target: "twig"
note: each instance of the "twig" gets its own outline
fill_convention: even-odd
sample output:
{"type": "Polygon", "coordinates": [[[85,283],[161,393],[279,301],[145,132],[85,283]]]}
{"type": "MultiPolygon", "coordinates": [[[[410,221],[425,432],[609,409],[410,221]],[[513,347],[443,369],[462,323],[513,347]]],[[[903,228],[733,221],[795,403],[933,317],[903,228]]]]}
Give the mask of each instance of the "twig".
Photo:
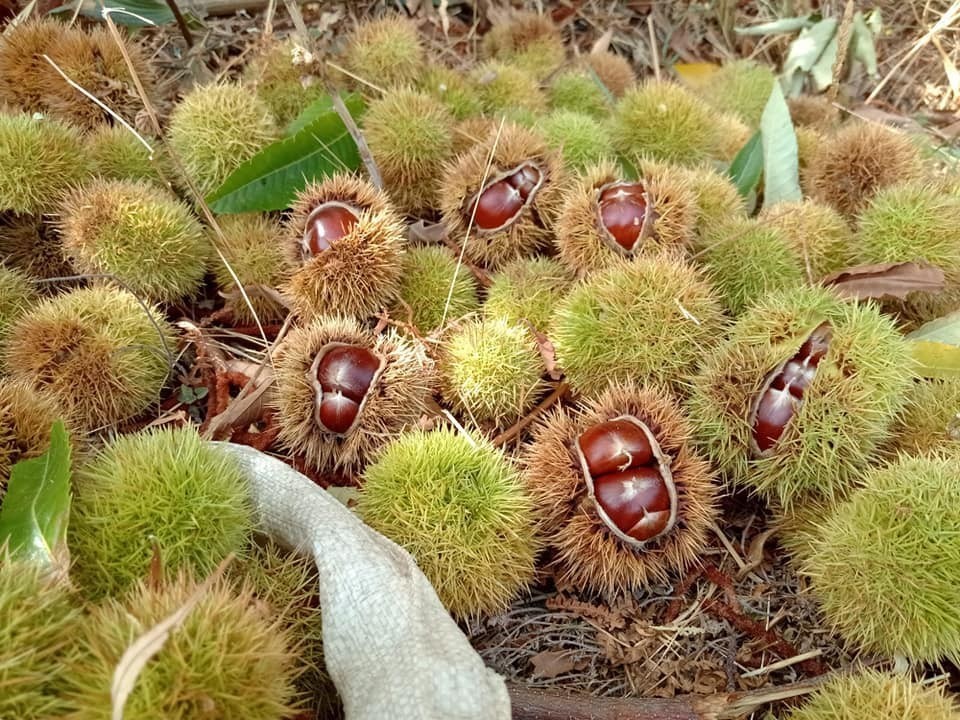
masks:
{"type": "Polygon", "coordinates": [[[768,703],[785,700],[812,692],[820,685],[820,681],[814,680],[754,691],[707,695],[682,695],[671,698],[626,698],[594,697],[549,691],[512,684],[508,684],[513,720],[630,720],[634,719],[653,720],[727,720],[747,715],[768,703]]]}
{"type": "Polygon", "coordinates": [[[934,25],[912,45],[909,51],[897,63],[878,84],[866,99],[864,104],[870,104],[892,78],[898,74],[902,66],[907,63],[930,42],[932,38],[951,25],[960,13],[960,0],[955,0],[934,25]]]}
{"type": "Polygon", "coordinates": [[[650,49],[652,58],[654,74],[656,81],[660,82],[661,78],[659,58],[659,50],[656,41],[656,36],[653,21],[652,14],[648,14],[647,20],[650,42],[650,49]]]}
{"type": "Polygon", "coordinates": [[[529,425],[544,411],[561,399],[569,391],[569,384],[565,381],[558,384],[552,392],[526,415],[512,426],[494,438],[493,445],[499,447],[504,445],[521,432],[529,425]]]}
{"type": "Polygon", "coordinates": [[[331,96],[333,107],[343,122],[356,144],[361,157],[366,168],[372,184],[382,190],[384,186],[382,176],[362,133],[353,118],[349,110],[343,102],[338,92],[332,92],[331,96]]]}
{"type": "Polygon", "coordinates": [[[194,42],[193,37],[188,25],[175,0],[164,0],[175,17],[179,30],[189,48],[194,47],[194,42]]]}

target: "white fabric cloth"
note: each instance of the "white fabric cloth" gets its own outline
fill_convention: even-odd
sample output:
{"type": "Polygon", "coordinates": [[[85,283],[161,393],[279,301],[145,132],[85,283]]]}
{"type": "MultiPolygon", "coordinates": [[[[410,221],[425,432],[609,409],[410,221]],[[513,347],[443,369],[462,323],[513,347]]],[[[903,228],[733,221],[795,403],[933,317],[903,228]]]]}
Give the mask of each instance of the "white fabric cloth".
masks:
{"type": "Polygon", "coordinates": [[[406,551],[365,525],[349,510],[314,483],[279,460],[241,444],[215,443],[238,460],[248,479],[260,529],[284,545],[314,556],[319,572],[325,658],[329,672],[342,697],[346,720],[510,720],[510,702],[503,678],[487,668],[438,599],[430,583],[406,551]]]}

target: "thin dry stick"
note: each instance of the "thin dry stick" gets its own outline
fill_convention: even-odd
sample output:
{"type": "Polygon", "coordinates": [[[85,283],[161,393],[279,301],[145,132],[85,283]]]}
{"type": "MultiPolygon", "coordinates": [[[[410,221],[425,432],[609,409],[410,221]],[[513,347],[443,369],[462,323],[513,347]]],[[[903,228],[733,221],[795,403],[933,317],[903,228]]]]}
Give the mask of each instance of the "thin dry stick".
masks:
{"type": "Polygon", "coordinates": [[[147,150],[152,160],[154,151],[151,145],[128,123],[117,113],[91,93],[67,76],[59,66],[47,55],[43,54],[41,57],[52,66],[55,70],[68,84],[93,102],[134,135],[137,139],[147,150]]]}
{"type": "Polygon", "coordinates": [[[659,57],[659,50],[657,44],[655,31],[653,22],[652,15],[648,15],[647,20],[650,42],[650,49],[652,58],[654,74],[656,81],[660,83],[661,79],[659,57]]]}
{"type": "Polygon", "coordinates": [[[385,89],[355,74],[330,60],[326,60],[326,64],[336,70],[356,81],[361,83],[382,94],[386,93],[385,89]]]}
{"type": "MultiPolygon", "coordinates": [[[[157,113],[144,87],[111,15],[116,9],[104,9],[102,13],[112,37],[120,51],[146,111],[154,132],[158,138],[162,138],[163,134],[157,113]]],[[[177,154],[168,144],[164,143],[165,150],[199,206],[220,244],[225,244],[225,236],[214,215],[177,154]]],[[[227,270],[249,309],[256,325],[267,348],[266,352],[268,360],[273,364],[273,357],[270,343],[267,337],[260,319],[235,271],[220,249],[217,243],[211,243],[219,258],[227,270]]]]}
{"type": "MultiPolygon", "coordinates": [[[[463,264],[465,251],[475,219],[479,203],[474,203],[458,258],[456,267],[452,277],[441,320],[440,327],[444,326],[451,302],[455,287],[456,279],[463,264]]],[[[499,143],[506,118],[502,115],[485,167],[480,186],[481,191],[486,184],[499,143]]]]}
{"type": "Polygon", "coordinates": [[[333,107],[343,122],[356,144],[372,184],[382,190],[384,186],[382,176],[363,135],[352,116],[349,110],[343,102],[338,92],[330,92],[333,107]]]}
{"type": "Polygon", "coordinates": [[[902,66],[908,62],[930,42],[932,38],[951,25],[960,15],[960,0],[955,0],[937,22],[923,36],[918,39],[900,61],[893,67],[868,96],[865,103],[870,104],[888,83],[900,70],[902,66]]]}
{"type": "Polygon", "coordinates": [[[837,35],[837,52],[832,71],[832,81],[827,93],[828,100],[832,103],[836,100],[839,90],[841,76],[845,63],[852,34],[854,13],[854,0],[847,0],[845,9],[837,35]]]}
{"type": "Polygon", "coordinates": [[[539,415],[558,401],[569,391],[569,384],[565,381],[559,383],[552,392],[526,415],[512,426],[494,438],[492,442],[494,446],[499,447],[504,445],[515,437],[536,419],[539,415]]]}
{"type": "Polygon", "coordinates": [[[164,0],[167,4],[174,16],[180,32],[189,48],[194,47],[194,42],[193,37],[188,25],[175,0],[164,0]]]}

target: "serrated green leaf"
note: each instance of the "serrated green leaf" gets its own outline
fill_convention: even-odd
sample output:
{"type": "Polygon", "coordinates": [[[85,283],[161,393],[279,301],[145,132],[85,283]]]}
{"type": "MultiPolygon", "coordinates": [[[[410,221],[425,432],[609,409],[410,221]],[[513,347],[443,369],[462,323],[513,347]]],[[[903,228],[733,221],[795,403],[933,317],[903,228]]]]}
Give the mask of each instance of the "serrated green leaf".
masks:
{"type": "MultiPolygon", "coordinates": [[[[351,172],[359,168],[361,160],[356,143],[335,111],[331,110],[317,116],[314,120],[294,135],[271,144],[235,170],[218,189],[208,196],[207,201],[213,211],[221,214],[287,209],[297,193],[313,180],[326,177],[338,172],[351,172]]],[[[343,101],[353,117],[357,118],[365,109],[361,97],[353,95],[343,101]]]]}
{"type": "Polygon", "coordinates": [[[0,545],[7,544],[13,556],[50,567],[66,557],[66,535],[70,504],[71,451],[70,442],[62,420],[52,426],[49,449],[41,456],[18,462],[12,468],[0,514],[0,545]]]}
{"type": "Polygon", "coordinates": [[[919,366],[918,372],[925,377],[936,378],[960,377],[960,312],[955,312],[927,323],[906,336],[911,345],[913,355],[919,366]]]}
{"type": "Polygon", "coordinates": [[[751,137],[735,157],[728,172],[742,197],[748,197],[758,184],[763,170],[763,150],[761,138],[761,134],[758,130],[751,137]]]}
{"type": "Polygon", "coordinates": [[[735,27],[734,32],[741,35],[752,36],[760,36],[790,33],[807,28],[814,24],[809,14],[809,16],[784,18],[773,21],[745,27],[735,27]]]}
{"type": "Polygon", "coordinates": [[[763,171],[764,183],[763,206],[768,207],[779,202],[800,200],[802,196],[799,180],[798,146],[787,103],[779,83],[774,83],[770,96],[761,117],[760,128],[763,152],[763,171]]]}
{"type": "Polygon", "coordinates": [[[284,132],[285,138],[294,135],[301,130],[315,121],[321,116],[325,114],[333,111],[333,102],[331,96],[324,95],[311,103],[296,117],[289,123],[284,132]]]}
{"type": "MultiPolygon", "coordinates": [[[[112,9],[110,16],[117,24],[132,27],[144,27],[170,24],[175,22],[174,14],[164,0],[108,0],[82,0],[79,11],[81,15],[96,20],[103,20],[103,9],[112,9]]],[[[190,24],[199,25],[199,18],[181,4],[181,11],[190,24]]],[[[76,11],[76,3],[69,3],[49,11],[53,14],[76,11]]]]}
{"type": "Polygon", "coordinates": [[[791,43],[788,54],[783,66],[783,76],[788,84],[792,85],[795,81],[795,74],[805,75],[809,73],[828,47],[836,32],[838,24],[837,20],[833,18],[826,18],[801,31],[800,35],[791,43]]]}

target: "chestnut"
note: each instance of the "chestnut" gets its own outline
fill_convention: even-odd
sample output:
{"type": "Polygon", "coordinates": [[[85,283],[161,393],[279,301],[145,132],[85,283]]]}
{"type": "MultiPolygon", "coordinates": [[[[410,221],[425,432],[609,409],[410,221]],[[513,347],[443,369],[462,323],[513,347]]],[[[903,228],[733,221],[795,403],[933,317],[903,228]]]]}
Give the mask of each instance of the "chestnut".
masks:
{"type": "Polygon", "coordinates": [[[825,322],[815,328],[796,353],[771,371],[767,376],[751,410],[751,449],[755,457],[766,457],[773,453],[776,445],[788,425],[801,406],[804,394],[815,378],[818,365],[828,352],[832,331],[831,326],[825,322]]]}
{"type": "Polygon", "coordinates": [[[341,343],[329,343],[318,352],[311,366],[307,379],[314,388],[315,398],[314,419],[323,431],[338,435],[345,435],[355,426],[369,393],[383,369],[385,361],[366,347],[341,343]]]}
{"type": "Polygon", "coordinates": [[[516,220],[525,206],[532,201],[543,180],[543,174],[537,166],[530,162],[526,162],[502,174],[484,186],[469,205],[468,217],[472,216],[478,229],[485,231],[494,231],[504,228],[516,220]]]}
{"type": "Polygon", "coordinates": [[[639,547],[671,531],[676,522],[678,506],[677,491],[670,471],[669,460],[662,452],[653,434],[647,426],[633,416],[622,416],[591,426],[576,438],[576,450],[587,485],[598,514],[612,533],[632,547],[639,547]]]}
{"type": "Polygon", "coordinates": [[[646,434],[634,423],[624,419],[617,419],[594,425],[580,436],[579,443],[589,470],[594,477],[633,467],[648,465],[653,457],[651,446],[646,434]]]}
{"type": "Polygon", "coordinates": [[[618,181],[601,187],[598,192],[597,203],[600,226],[609,244],[616,249],[631,253],[650,235],[652,228],[653,213],[649,203],[649,197],[642,183],[618,181]]]}
{"type": "Polygon", "coordinates": [[[331,201],[319,205],[311,211],[306,220],[303,242],[303,247],[305,254],[311,256],[319,254],[330,248],[332,244],[349,233],[358,220],[358,210],[344,203],[331,201]]]}

